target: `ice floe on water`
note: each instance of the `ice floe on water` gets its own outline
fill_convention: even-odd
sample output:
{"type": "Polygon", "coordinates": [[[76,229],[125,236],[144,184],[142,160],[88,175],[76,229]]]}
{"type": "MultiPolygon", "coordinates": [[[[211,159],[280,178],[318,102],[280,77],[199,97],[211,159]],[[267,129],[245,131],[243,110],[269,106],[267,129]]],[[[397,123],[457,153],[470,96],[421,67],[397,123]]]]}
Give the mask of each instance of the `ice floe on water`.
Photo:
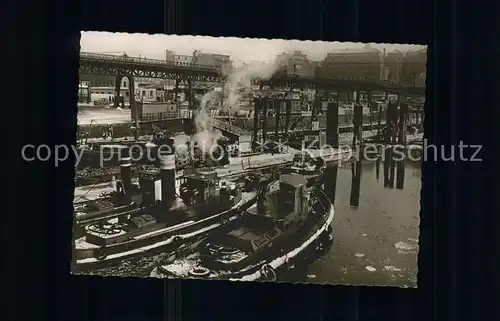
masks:
{"type": "Polygon", "coordinates": [[[375,272],[376,270],[377,269],[371,266],[366,266],[365,269],[370,272],[375,272]]]}
{"type": "Polygon", "coordinates": [[[364,255],[365,254],[361,253],[357,252],[359,253],[354,253],[354,256],[360,258],[364,257],[364,255]]]}
{"type": "Polygon", "coordinates": [[[384,270],[383,268],[384,271],[395,272],[401,271],[401,269],[394,266],[384,266],[384,270]]]}
{"type": "Polygon", "coordinates": [[[418,245],[416,244],[412,244],[400,241],[394,245],[397,250],[398,248],[398,253],[401,254],[415,254],[418,250],[418,245]]]}

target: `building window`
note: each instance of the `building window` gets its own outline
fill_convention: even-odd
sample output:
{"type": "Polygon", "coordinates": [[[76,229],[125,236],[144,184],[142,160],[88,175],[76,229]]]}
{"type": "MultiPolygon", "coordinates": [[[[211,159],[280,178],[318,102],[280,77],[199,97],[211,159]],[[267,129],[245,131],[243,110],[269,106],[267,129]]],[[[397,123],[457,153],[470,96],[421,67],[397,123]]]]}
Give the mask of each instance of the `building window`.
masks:
{"type": "Polygon", "coordinates": [[[126,81],[123,81],[123,83],[122,87],[125,87],[126,89],[126,81]]]}
{"type": "Polygon", "coordinates": [[[129,97],[127,96],[129,96],[129,92],[127,90],[125,93],[125,96],[129,97]]]}

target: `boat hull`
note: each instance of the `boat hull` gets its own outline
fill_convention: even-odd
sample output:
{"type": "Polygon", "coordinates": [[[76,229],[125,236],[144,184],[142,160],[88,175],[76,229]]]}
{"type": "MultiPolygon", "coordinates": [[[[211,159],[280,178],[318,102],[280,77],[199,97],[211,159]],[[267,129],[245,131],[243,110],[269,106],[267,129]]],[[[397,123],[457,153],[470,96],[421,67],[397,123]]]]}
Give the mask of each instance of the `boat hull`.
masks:
{"type": "MultiPolygon", "coordinates": [[[[319,244],[322,238],[332,235],[331,224],[335,215],[334,207],[330,204],[329,208],[326,214],[326,218],[318,224],[314,226],[314,233],[309,234],[307,238],[294,246],[289,248],[284,252],[271,259],[258,262],[253,265],[234,273],[216,276],[212,275],[206,275],[202,277],[194,277],[196,278],[237,281],[275,281],[278,274],[282,274],[282,272],[288,272],[292,269],[294,264],[299,262],[300,258],[303,257],[307,250],[319,244]],[[275,277],[270,276],[267,270],[271,270],[275,277]]],[[[162,266],[158,266],[151,272],[150,276],[158,278],[176,278],[166,273],[162,266]]],[[[329,248],[325,247],[325,249],[314,249],[323,251],[329,248]]],[[[329,240],[333,243],[333,237],[329,240]]]]}
{"type": "Polygon", "coordinates": [[[200,220],[179,224],[166,229],[160,233],[154,233],[149,237],[140,238],[103,247],[83,248],[75,249],[73,256],[73,262],[72,271],[75,273],[89,270],[102,268],[114,263],[135,257],[160,251],[165,252],[175,251],[184,244],[195,242],[217,229],[222,227],[234,220],[244,211],[256,202],[256,194],[243,199],[228,209],[200,220]]]}

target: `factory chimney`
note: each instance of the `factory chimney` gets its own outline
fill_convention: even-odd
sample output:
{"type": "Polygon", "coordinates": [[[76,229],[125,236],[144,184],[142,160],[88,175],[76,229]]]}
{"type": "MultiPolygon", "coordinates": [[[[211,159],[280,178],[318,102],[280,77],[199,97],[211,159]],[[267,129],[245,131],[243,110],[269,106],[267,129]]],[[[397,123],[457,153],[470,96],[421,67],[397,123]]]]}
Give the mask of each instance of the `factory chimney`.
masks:
{"type": "Polygon", "coordinates": [[[163,152],[161,154],[159,149],[159,156],[158,154],[160,165],[161,193],[161,199],[163,204],[169,209],[176,198],[175,191],[176,184],[175,163],[175,155],[173,151],[163,152]]]}
{"type": "Polygon", "coordinates": [[[121,176],[121,180],[123,185],[124,193],[125,194],[130,194],[131,192],[132,187],[131,172],[131,160],[130,149],[127,147],[125,147],[120,150],[120,158],[121,176]]]}

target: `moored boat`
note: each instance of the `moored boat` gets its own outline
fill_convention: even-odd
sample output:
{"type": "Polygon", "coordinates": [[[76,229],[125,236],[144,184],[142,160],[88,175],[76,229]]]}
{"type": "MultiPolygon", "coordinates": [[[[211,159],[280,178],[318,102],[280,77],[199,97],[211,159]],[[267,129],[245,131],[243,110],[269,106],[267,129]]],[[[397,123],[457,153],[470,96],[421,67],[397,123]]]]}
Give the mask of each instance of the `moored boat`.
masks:
{"type": "Polygon", "coordinates": [[[77,271],[101,267],[111,263],[161,249],[166,251],[170,248],[174,249],[185,243],[191,242],[232,221],[242,212],[256,202],[257,191],[244,191],[237,185],[229,181],[222,181],[214,170],[193,171],[182,176],[177,187],[175,173],[175,156],[171,154],[160,157],[161,164],[159,173],[146,173],[139,177],[139,187],[132,185],[130,169],[131,163],[129,157],[122,157],[122,178],[117,184],[116,199],[121,199],[122,206],[116,206],[117,202],[99,207],[87,207],[87,212],[76,212],[75,235],[80,236],[75,240],[73,270],[77,271]]]}
{"type": "Polygon", "coordinates": [[[269,184],[265,201],[260,200],[251,207],[232,224],[230,230],[221,230],[212,234],[197,245],[195,249],[180,250],[161,261],[151,273],[151,277],[168,278],[193,278],[248,281],[275,281],[282,272],[289,271],[309,248],[324,253],[333,242],[333,237],[330,225],[334,217],[334,209],[328,197],[318,188],[307,188],[307,181],[303,176],[296,174],[282,174],[280,179],[269,184]]]}

